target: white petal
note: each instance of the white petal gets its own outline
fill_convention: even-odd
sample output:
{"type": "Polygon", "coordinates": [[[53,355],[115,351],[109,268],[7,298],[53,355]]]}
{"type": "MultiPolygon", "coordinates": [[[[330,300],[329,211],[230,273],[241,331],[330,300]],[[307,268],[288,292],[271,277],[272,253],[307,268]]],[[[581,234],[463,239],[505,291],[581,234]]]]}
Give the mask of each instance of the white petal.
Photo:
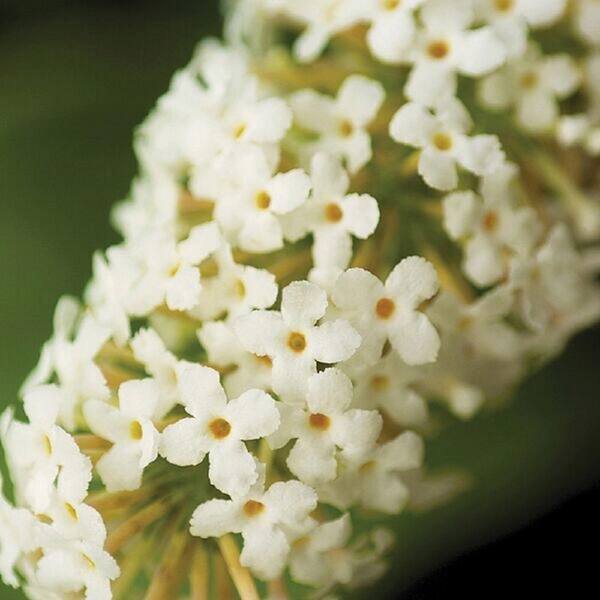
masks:
{"type": "Polygon", "coordinates": [[[395,267],[386,281],[386,290],[390,292],[393,297],[398,299],[406,306],[415,308],[424,301],[429,299],[438,292],[439,284],[437,274],[435,269],[431,263],[422,257],[413,256],[404,259],[395,267]]]}
{"type": "Polygon", "coordinates": [[[421,18],[428,30],[443,32],[461,31],[469,27],[473,23],[474,15],[473,4],[471,0],[453,0],[451,4],[444,0],[428,0],[421,10],[421,18]]]}
{"type": "Polygon", "coordinates": [[[444,217],[444,226],[449,235],[454,239],[459,239],[473,232],[477,220],[480,215],[480,209],[481,201],[473,191],[466,191],[464,192],[456,192],[445,197],[443,201],[444,217]]]}
{"type": "Polygon", "coordinates": [[[253,389],[244,393],[238,398],[229,402],[226,408],[225,417],[233,426],[232,434],[243,440],[249,440],[258,439],[270,435],[279,427],[280,417],[273,398],[261,390],[253,389]]]}
{"type": "Polygon", "coordinates": [[[272,527],[249,528],[243,532],[244,546],[240,556],[241,564],[251,569],[261,579],[269,580],[277,578],[281,573],[286,563],[290,546],[282,530],[272,527]]]}
{"type": "Polygon", "coordinates": [[[152,419],[158,404],[160,393],[159,387],[154,379],[147,378],[142,380],[133,380],[125,382],[120,385],[118,392],[120,409],[123,414],[134,419],[152,419]]]}
{"type": "Polygon", "coordinates": [[[32,388],[25,393],[24,398],[24,409],[27,416],[32,424],[41,429],[47,429],[56,423],[62,398],[62,393],[60,388],[55,385],[41,385],[32,388]]]}
{"type": "Polygon", "coordinates": [[[274,177],[268,185],[266,189],[271,199],[270,209],[277,214],[284,214],[288,213],[302,205],[307,199],[309,195],[311,187],[311,181],[309,176],[301,169],[295,169],[284,173],[280,173],[274,177]]]}
{"type": "Polygon", "coordinates": [[[160,455],[172,464],[180,466],[190,466],[200,464],[210,448],[211,443],[206,434],[206,430],[200,422],[193,418],[185,418],[175,423],[166,427],[161,436],[159,449],[160,455]]]}
{"type": "Polygon", "coordinates": [[[321,372],[312,376],[308,382],[308,390],[306,399],[308,407],[312,413],[319,413],[327,415],[333,415],[342,413],[351,405],[353,396],[353,388],[351,380],[341,371],[335,368],[329,368],[321,372]]]}
{"type": "Polygon", "coordinates": [[[425,108],[418,104],[410,102],[401,107],[395,114],[390,124],[390,136],[397,142],[405,144],[419,148],[424,146],[429,140],[434,133],[437,125],[434,117],[425,108]]]}
{"type": "Polygon", "coordinates": [[[226,396],[220,381],[220,376],[217,370],[195,363],[183,363],[179,369],[178,380],[181,400],[189,413],[201,420],[224,409],[226,402],[226,396]]]}
{"type": "Polygon", "coordinates": [[[490,72],[499,67],[506,59],[506,50],[504,45],[496,35],[491,27],[483,27],[476,30],[467,32],[461,39],[460,50],[458,61],[459,70],[466,75],[477,77],[490,72]]]}
{"type": "Polygon", "coordinates": [[[436,64],[429,62],[417,63],[412,69],[404,89],[405,96],[413,102],[416,102],[428,107],[435,107],[443,100],[453,97],[457,92],[457,78],[453,70],[448,69],[445,64],[436,64]]]}
{"type": "Polygon", "coordinates": [[[333,321],[329,321],[311,330],[308,336],[308,341],[310,350],[314,359],[322,363],[331,364],[346,360],[354,354],[361,344],[361,337],[348,321],[341,319],[333,321]]]}
{"type": "Polygon", "coordinates": [[[265,211],[259,214],[255,214],[252,218],[248,218],[238,235],[238,243],[240,248],[248,252],[257,253],[263,253],[272,252],[283,247],[283,232],[281,224],[275,215],[267,211],[265,211]]]}
{"type": "Polygon", "coordinates": [[[414,37],[415,31],[415,26],[413,17],[409,14],[403,11],[397,11],[390,15],[387,14],[377,19],[370,28],[367,35],[367,42],[372,53],[381,61],[394,64],[399,62],[406,58],[407,51],[414,37]]]}
{"type": "Polygon", "coordinates": [[[254,311],[250,314],[241,316],[235,319],[232,324],[233,329],[243,347],[248,351],[261,356],[267,355],[272,356],[278,354],[281,350],[285,341],[286,332],[288,331],[279,312],[275,311],[254,311]]]}
{"type": "Polygon", "coordinates": [[[172,310],[191,310],[198,303],[201,291],[200,274],[197,268],[190,265],[181,265],[174,276],[169,279],[166,284],[166,302],[168,307],[172,310]]]}
{"type": "Polygon", "coordinates": [[[219,490],[233,497],[244,496],[258,479],[258,475],[256,463],[253,457],[242,442],[232,440],[214,444],[209,453],[209,480],[219,490]]]}
{"type": "Polygon", "coordinates": [[[276,482],[264,493],[263,500],[276,517],[276,520],[281,523],[296,525],[307,518],[312,511],[317,507],[317,495],[313,489],[308,486],[297,481],[276,482]]]}
{"type": "Polygon", "coordinates": [[[285,322],[291,330],[295,328],[302,329],[311,326],[324,315],[328,304],[327,296],[326,292],[314,284],[306,281],[295,281],[287,286],[282,292],[281,313],[285,322]]]}
{"type": "Polygon", "coordinates": [[[479,135],[469,138],[462,138],[457,145],[457,158],[463,167],[477,175],[483,176],[492,174],[500,168],[505,161],[505,155],[503,151],[498,137],[494,135],[479,135]]]}
{"type": "Polygon", "coordinates": [[[436,330],[426,316],[418,312],[407,312],[400,315],[389,332],[389,337],[393,347],[408,365],[419,365],[434,362],[437,358],[440,346],[440,339],[436,330]]]}
{"type": "Polygon", "coordinates": [[[343,83],[339,90],[337,100],[338,112],[355,125],[362,127],[365,126],[374,119],[384,100],[385,96],[385,91],[383,87],[379,82],[360,75],[350,75],[343,83]]]}
{"type": "Polygon", "coordinates": [[[391,441],[381,446],[377,453],[377,460],[385,469],[390,470],[404,471],[418,468],[422,466],[424,454],[424,443],[421,437],[413,432],[408,431],[399,435],[391,441]]]}
{"type": "Polygon", "coordinates": [[[383,421],[381,416],[378,411],[370,410],[353,409],[335,418],[332,436],[335,440],[336,445],[343,450],[345,454],[354,457],[363,456],[373,447],[381,432],[383,421]]]}
{"type": "Polygon", "coordinates": [[[311,375],[316,372],[316,364],[312,357],[303,355],[299,357],[293,357],[285,356],[275,357],[273,361],[272,378],[273,391],[285,402],[293,404],[303,402],[308,380],[311,375]]]}
{"type": "Polygon", "coordinates": [[[290,452],[287,459],[287,465],[291,472],[295,475],[302,481],[310,485],[315,485],[333,480],[336,476],[337,472],[337,462],[335,458],[335,448],[333,443],[325,444],[319,444],[316,440],[308,439],[309,440],[298,439],[295,443],[290,452]]]}
{"type": "Polygon", "coordinates": [[[186,240],[182,241],[178,246],[178,252],[183,260],[193,265],[197,265],[220,247],[223,241],[218,227],[215,222],[211,222],[194,227],[190,232],[186,240]]]}
{"type": "Polygon", "coordinates": [[[311,164],[311,175],[313,183],[313,195],[328,200],[333,200],[343,197],[348,189],[349,185],[349,178],[339,159],[329,154],[322,152],[318,152],[313,158],[311,164]]]}
{"type": "Polygon", "coordinates": [[[104,483],[108,492],[127,491],[137,490],[141,486],[142,478],[142,469],[140,465],[140,454],[138,450],[130,445],[126,444],[116,444],[102,456],[96,465],[96,470],[104,483]]]}
{"type": "Polygon", "coordinates": [[[501,247],[486,235],[480,234],[472,238],[468,243],[465,249],[465,254],[463,264],[464,271],[475,284],[481,287],[486,287],[495,283],[500,280],[505,271],[501,253],[501,247]]]}
{"type": "Polygon", "coordinates": [[[343,223],[347,230],[359,239],[365,239],[371,235],[375,230],[379,222],[380,213],[377,201],[368,194],[352,194],[345,197],[342,203],[343,217],[343,223]]]}
{"type": "Polygon", "coordinates": [[[335,284],[332,294],[332,299],[335,305],[344,311],[350,311],[350,315],[358,317],[370,310],[379,298],[383,296],[384,286],[377,277],[368,271],[357,268],[352,268],[340,275],[335,284]]]}
{"type": "Polygon", "coordinates": [[[84,403],[83,408],[84,417],[90,430],[101,438],[108,440],[114,443],[128,439],[128,432],[129,420],[114,407],[104,402],[96,400],[90,400],[84,403]]]}
{"type": "Polygon", "coordinates": [[[418,170],[427,185],[435,189],[443,191],[449,191],[455,189],[458,184],[458,176],[454,158],[450,155],[440,151],[432,147],[427,147],[420,155],[418,170]]]}
{"type": "Polygon", "coordinates": [[[243,275],[241,279],[244,286],[245,298],[247,305],[257,309],[266,309],[272,306],[276,300],[278,292],[278,288],[275,276],[267,270],[246,266],[243,271],[243,275]]]}
{"type": "Polygon", "coordinates": [[[233,502],[229,500],[217,500],[210,500],[201,504],[195,509],[190,522],[190,533],[194,536],[205,538],[212,537],[219,537],[231,532],[236,533],[241,530],[240,520],[238,516],[238,506],[233,502]]]}
{"type": "Polygon", "coordinates": [[[300,127],[317,132],[323,133],[328,131],[334,118],[334,101],[330,98],[311,89],[305,89],[294,93],[290,98],[290,103],[293,110],[295,119],[300,127]]]}
{"type": "Polygon", "coordinates": [[[292,111],[283,99],[272,97],[261,101],[255,106],[251,113],[247,129],[244,138],[261,143],[272,143],[277,142],[282,139],[292,123],[292,111]]]}

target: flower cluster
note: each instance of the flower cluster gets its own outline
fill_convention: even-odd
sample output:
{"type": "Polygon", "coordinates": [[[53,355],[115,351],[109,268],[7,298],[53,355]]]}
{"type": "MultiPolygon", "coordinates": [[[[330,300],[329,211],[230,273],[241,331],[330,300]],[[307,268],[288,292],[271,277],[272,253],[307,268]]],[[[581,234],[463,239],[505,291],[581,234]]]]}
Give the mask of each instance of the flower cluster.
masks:
{"type": "Polygon", "coordinates": [[[155,597],[205,597],[212,585],[246,598],[287,597],[289,580],[324,592],[370,582],[383,573],[393,534],[370,523],[373,512],[394,516],[410,505],[411,483],[423,478],[424,440],[445,410],[460,419],[469,419],[490,399],[505,393],[600,315],[600,297],[590,243],[598,238],[600,218],[590,155],[600,151],[600,89],[597,2],[580,0],[571,19],[564,0],[240,0],[229,17],[230,43],[203,42],[135,135],[140,172],[127,199],[115,207],[113,221],[124,241],[93,256],[93,275],[82,302],[63,297],[55,312],[54,333],[23,389],[24,421],[11,410],[3,416],[1,434],[14,489],[14,503],[0,496],[0,572],[6,584],[23,586],[32,598],[125,598],[135,586],[155,597]],[[552,27],[583,52],[546,52],[539,30],[552,27]]]}

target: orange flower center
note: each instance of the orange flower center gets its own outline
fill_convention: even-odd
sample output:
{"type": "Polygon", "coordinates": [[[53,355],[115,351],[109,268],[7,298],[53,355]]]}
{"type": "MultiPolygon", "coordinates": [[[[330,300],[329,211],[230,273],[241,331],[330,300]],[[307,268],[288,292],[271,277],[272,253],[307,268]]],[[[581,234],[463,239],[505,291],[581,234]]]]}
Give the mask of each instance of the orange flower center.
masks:
{"type": "Polygon", "coordinates": [[[331,423],[330,418],[326,415],[319,413],[314,413],[309,416],[309,423],[312,428],[321,431],[325,431],[329,428],[331,423]]]}
{"type": "Polygon", "coordinates": [[[450,47],[447,41],[443,40],[431,41],[427,48],[427,52],[430,57],[436,60],[440,60],[446,57],[450,51],[450,47]]]}
{"type": "Polygon", "coordinates": [[[209,429],[215,439],[222,439],[226,438],[229,434],[231,430],[231,426],[226,420],[221,418],[217,418],[210,422],[209,429]]]}
{"type": "Polygon", "coordinates": [[[382,391],[388,388],[390,383],[389,378],[384,375],[377,375],[371,378],[371,387],[376,391],[382,391]]]}
{"type": "Polygon", "coordinates": [[[483,222],[483,228],[489,232],[493,232],[497,228],[499,219],[496,212],[491,211],[484,215],[483,222]]]}
{"type": "Polygon", "coordinates": [[[306,347],[306,341],[305,337],[302,333],[296,332],[292,332],[289,336],[287,341],[288,347],[292,350],[297,353],[303,352],[306,347]]]}
{"type": "Polygon", "coordinates": [[[271,203],[271,196],[264,190],[257,193],[255,199],[255,205],[261,210],[265,210],[269,208],[271,203]]]}
{"type": "Polygon", "coordinates": [[[396,309],[394,301],[388,298],[381,298],[377,303],[375,311],[378,317],[382,319],[389,319],[396,309]]]}
{"type": "Polygon", "coordinates": [[[452,139],[448,134],[444,133],[436,133],[433,139],[433,142],[436,148],[441,151],[447,151],[451,149],[453,144],[452,139]]]}
{"type": "Polygon", "coordinates": [[[246,516],[251,518],[256,516],[260,514],[264,511],[265,507],[263,503],[253,500],[249,500],[243,505],[243,510],[246,516]]]}
{"type": "Polygon", "coordinates": [[[340,122],[339,127],[339,132],[340,136],[345,138],[349,137],[353,134],[354,130],[354,126],[350,121],[345,119],[340,122]]]}
{"type": "Polygon", "coordinates": [[[338,204],[334,203],[330,203],[325,206],[324,212],[326,220],[332,223],[337,223],[342,219],[343,215],[342,211],[338,204]]]}
{"type": "Polygon", "coordinates": [[[132,421],[130,424],[129,431],[131,439],[138,441],[142,439],[143,435],[143,431],[142,426],[139,421],[132,421]]]}

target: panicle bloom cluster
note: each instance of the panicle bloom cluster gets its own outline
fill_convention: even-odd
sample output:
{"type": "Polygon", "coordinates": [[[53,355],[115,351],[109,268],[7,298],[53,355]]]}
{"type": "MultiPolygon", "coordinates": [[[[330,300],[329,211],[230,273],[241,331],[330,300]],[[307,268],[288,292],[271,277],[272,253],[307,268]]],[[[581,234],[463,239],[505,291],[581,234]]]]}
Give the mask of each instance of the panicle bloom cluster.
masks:
{"type": "Polygon", "coordinates": [[[93,275],[81,302],[65,296],[55,310],[54,333],[22,390],[23,404],[3,414],[0,432],[13,489],[0,496],[0,573],[7,584],[22,587],[31,598],[104,600],[112,597],[205,598],[216,589],[245,598],[311,596],[371,583],[384,572],[394,535],[374,522],[374,514],[395,515],[419,502],[410,495],[430,477],[423,470],[425,439],[441,428],[443,412],[468,420],[490,400],[503,396],[540,364],[558,354],[573,334],[600,316],[596,243],[600,229],[599,187],[593,156],[600,154],[600,5],[596,0],[511,0],[242,0],[233,3],[227,26],[228,42],[204,41],[134,136],[139,171],[128,198],[116,206],[112,221],[124,240],[93,257],[93,275]]]}

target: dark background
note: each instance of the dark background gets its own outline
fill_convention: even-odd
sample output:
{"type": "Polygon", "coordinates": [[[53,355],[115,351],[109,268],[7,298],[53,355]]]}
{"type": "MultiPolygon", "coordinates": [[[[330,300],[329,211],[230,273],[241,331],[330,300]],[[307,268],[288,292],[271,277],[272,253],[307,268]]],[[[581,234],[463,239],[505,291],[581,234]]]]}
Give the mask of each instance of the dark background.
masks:
{"type": "MultiPolygon", "coordinates": [[[[119,1],[0,0],[0,403],[2,407],[14,401],[21,381],[36,361],[40,346],[50,333],[52,310],[58,297],[66,292],[79,295],[89,275],[92,252],[117,240],[108,223],[110,205],[125,196],[136,169],[131,147],[132,132],[165,89],[174,70],[187,62],[197,41],[208,34],[219,35],[220,25],[216,0],[119,1]]],[[[560,590],[576,595],[594,583],[597,552],[599,490],[594,488],[600,469],[600,396],[598,329],[580,335],[561,358],[525,384],[508,410],[483,414],[469,424],[457,423],[428,446],[428,463],[433,470],[456,466],[473,474],[474,487],[446,506],[424,514],[407,514],[392,523],[399,536],[390,576],[371,594],[375,597],[440,598],[454,595],[466,598],[494,595],[543,594],[560,590]]],[[[1,600],[21,597],[0,586],[1,600]]]]}

